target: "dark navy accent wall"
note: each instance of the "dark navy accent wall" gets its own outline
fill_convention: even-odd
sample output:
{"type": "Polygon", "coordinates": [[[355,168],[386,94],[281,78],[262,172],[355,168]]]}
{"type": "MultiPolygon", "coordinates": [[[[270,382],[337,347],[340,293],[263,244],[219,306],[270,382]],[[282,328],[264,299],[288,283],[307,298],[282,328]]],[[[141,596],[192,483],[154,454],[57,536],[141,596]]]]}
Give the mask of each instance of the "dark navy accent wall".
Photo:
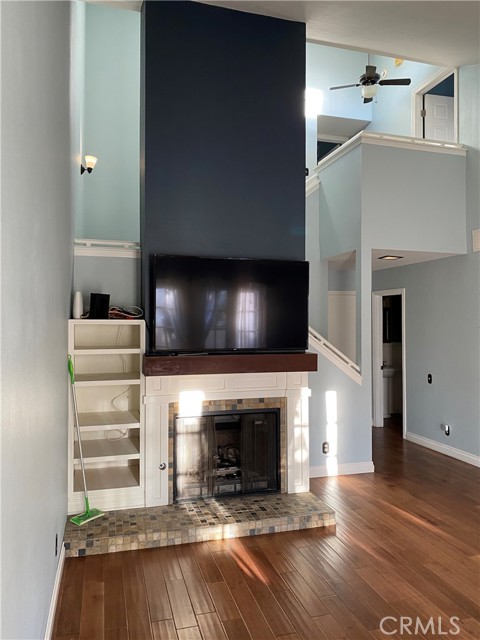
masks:
{"type": "Polygon", "coordinates": [[[189,254],[208,256],[303,259],[305,239],[305,184],[304,179],[305,135],[304,101],[305,79],[305,24],[298,23],[190,2],[166,2],[146,1],[142,11],[143,84],[141,237],[143,256],[143,303],[148,314],[148,264],[151,253],[189,254]]]}
{"type": "Polygon", "coordinates": [[[433,95],[437,95],[450,97],[454,97],[454,75],[452,74],[447,78],[431,89],[426,93],[433,95]]]}

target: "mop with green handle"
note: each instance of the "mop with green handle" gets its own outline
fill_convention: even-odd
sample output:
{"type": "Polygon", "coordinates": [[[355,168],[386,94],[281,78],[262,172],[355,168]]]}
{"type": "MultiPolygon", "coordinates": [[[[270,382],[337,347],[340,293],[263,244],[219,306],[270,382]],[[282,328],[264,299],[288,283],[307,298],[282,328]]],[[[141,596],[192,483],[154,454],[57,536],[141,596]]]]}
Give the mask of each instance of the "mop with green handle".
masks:
{"type": "Polygon", "coordinates": [[[85,511],[69,519],[74,524],[80,526],[92,520],[105,515],[103,512],[95,508],[90,508],[89,503],[85,473],[85,468],[82,447],[76,396],[74,370],[73,361],[71,355],[68,355],[68,370],[70,375],[76,432],[79,450],[82,474],[84,491],[85,511]]]}

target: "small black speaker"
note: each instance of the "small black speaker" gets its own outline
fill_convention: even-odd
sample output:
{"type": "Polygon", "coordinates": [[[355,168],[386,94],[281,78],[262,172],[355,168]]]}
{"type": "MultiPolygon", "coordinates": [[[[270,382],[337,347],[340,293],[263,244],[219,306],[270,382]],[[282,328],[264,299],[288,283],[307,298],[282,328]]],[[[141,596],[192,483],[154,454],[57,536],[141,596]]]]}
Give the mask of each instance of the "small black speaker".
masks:
{"type": "Polygon", "coordinates": [[[90,300],[89,319],[108,319],[110,294],[92,293],[90,295],[90,300]]]}

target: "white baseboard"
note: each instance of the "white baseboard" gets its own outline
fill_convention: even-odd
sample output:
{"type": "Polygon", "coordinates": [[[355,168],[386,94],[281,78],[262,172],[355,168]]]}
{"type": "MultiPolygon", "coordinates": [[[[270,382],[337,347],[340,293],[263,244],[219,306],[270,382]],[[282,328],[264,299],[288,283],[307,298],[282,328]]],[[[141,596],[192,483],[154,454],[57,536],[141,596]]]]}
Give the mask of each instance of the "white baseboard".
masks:
{"type": "Polygon", "coordinates": [[[51,640],[56,609],[63,569],[65,558],[65,548],[62,542],[59,556],[51,601],[47,621],[45,636],[44,635],[45,640],[51,640]]]}
{"type": "MultiPolygon", "coordinates": [[[[365,462],[351,463],[339,464],[336,475],[348,475],[368,473],[374,473],[374,465],[372,461],[367,461],[365,462]]],[[[325,477],[334,474],[328,473],[326,465],[310,467],[310,478],[325,477]]]]}
{"type": "Polygon", "coordinates": [[[410,441],[417,444],[462,461],[475,466],[480,467],[480,456],[477,456],[464,451],[435,441],[409,432],[407,432],[404,437],[410,441]]]}

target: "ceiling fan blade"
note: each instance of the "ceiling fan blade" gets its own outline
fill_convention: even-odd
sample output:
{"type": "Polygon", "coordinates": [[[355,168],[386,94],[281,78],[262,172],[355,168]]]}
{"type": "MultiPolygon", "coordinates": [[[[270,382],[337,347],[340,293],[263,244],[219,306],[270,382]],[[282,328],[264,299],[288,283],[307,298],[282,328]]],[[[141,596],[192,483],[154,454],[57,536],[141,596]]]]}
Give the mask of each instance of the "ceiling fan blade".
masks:
{"type": "Polygon", "coordinates": [[[380,80],[378,84],[383,86],[388,85],[410,85],[411,81],[411,79],[407,78],[402,78],[398,79],[392,79],[380,80]]]}
{"type": "Polygon", "coordinates": [[[376,72],[376,66],[370,65],[366,65],[366,69],[365,76],[368,78],[375,78],[376,72]]]}
{"type": "Polygon", "coordinates": [[[342,89],[345,88],[355,87],[362,86],[358,83],[354,84],[351,84],[338,86],[330,87],[330,90],[342,89]]]}
{"type": "Polygon", "coordinates": [[[368,103],[373,101],[373,98],[363,98],[363,103],[365,103],[363,104],[368,103]]]}

